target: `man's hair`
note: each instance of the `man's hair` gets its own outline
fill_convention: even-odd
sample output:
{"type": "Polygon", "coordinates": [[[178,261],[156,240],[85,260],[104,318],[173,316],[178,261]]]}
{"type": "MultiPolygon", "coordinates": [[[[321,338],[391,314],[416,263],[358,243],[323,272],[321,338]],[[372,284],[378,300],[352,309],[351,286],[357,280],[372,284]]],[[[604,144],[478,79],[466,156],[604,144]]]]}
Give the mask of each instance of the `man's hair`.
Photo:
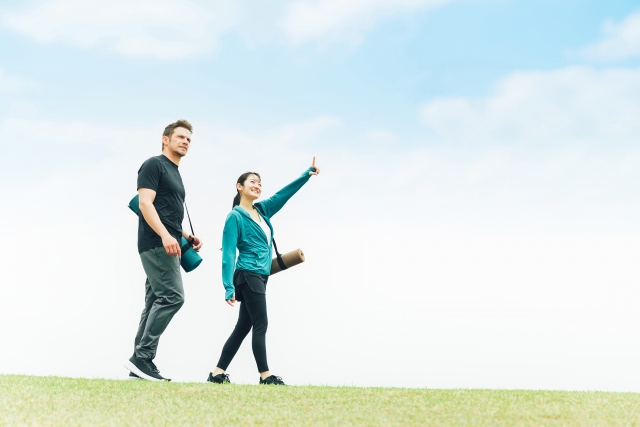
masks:
{"type": "MultiPolygon", "coordinates": [[[[189,121],[182,119],[181,120],[177,120],[177,121],[166,126],[163,132],[163,136],[167,136],[170,139],[174,132],[176,128],[181,127],[187,129],[191,132],[193,132],[193,128],[189,121]]],[[[162,149],[164,149],[164,143],[162,143],[162,149]]]]}

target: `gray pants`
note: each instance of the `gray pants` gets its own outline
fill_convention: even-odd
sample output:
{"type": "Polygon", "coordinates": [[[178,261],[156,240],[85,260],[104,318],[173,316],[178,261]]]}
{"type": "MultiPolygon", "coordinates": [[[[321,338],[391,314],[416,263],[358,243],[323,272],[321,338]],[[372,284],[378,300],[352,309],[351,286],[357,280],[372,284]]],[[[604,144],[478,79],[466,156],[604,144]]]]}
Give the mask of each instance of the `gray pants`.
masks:
{"type": "Polygon", "coordinates": [[[139,358],[151,359],[155,358],[160,337],[173,317],[184,303],[184,292],[180,269],[180,257],[173,257],[168,255],[163,247],[148,250],[140,254],[143,267],[147,276],[145,287],[145,307],[142,313],[138,330],[135,340],[135,355],[139,358]]]}

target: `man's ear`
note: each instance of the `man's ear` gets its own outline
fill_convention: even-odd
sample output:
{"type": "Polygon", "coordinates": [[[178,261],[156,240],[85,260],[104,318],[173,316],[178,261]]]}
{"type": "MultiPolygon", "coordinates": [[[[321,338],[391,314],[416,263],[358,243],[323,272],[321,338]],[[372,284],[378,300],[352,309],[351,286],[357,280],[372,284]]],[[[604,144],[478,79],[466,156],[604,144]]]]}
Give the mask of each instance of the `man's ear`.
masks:
{"type": "Polygon", "coordinates": [[[163,150],[165,146],[168,145],[169,141],[169,137],[165,136],[162,136],[162,140],[163,148],[163,150]]]}

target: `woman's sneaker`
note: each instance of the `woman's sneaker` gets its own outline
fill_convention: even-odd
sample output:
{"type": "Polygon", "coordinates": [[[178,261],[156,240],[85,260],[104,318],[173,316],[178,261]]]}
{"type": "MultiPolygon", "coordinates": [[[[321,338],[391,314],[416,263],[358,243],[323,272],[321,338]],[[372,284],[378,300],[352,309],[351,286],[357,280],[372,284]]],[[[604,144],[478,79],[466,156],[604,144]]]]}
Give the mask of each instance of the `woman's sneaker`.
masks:
{"type": "Polygon", "coordinates": [[[211,372],[208,377],[207,381],[212,383],[221,384],[230,383],[229,376],[229,375],[222,373],[215,376],[213,376],[211,372]]]}
{"type": "Polygon", "coordinates": [[[283,382],[282,378],[274,375],[272,375],[264,379],[260,379],[260,384],[271,385],[287,385],[283,382]]]}
{"type": "Polygon", "coordinates": [[[162,381],[167,379],[162,377],[159,373],[159,371],[152,361],[148,359],[138,358],[134,355],[125,363],[125,367],[131,372],[143,379],[154,381],[162,381]]]}

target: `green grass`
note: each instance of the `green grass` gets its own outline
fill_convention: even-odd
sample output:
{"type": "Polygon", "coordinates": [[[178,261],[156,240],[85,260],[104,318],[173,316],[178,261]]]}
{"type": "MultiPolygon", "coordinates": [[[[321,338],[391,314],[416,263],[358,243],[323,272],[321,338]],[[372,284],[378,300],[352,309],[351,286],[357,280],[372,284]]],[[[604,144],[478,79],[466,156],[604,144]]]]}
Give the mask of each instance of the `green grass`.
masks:
{"type": "Polygon", "coordinates": [[[196,383],[169,383],[21,376],[0,376],[0,425],[66,426],[81,425],[128,425],[139,426],[209,425],[344,426],[411,426],[418,425],[441,426],[449,425],[460,426],[573,426],[595,425],[608,426],[640,426],[640,394],[632,393],[533,391],[489,390],[457,390],[295,386],[219,385],[196,383]]]}

